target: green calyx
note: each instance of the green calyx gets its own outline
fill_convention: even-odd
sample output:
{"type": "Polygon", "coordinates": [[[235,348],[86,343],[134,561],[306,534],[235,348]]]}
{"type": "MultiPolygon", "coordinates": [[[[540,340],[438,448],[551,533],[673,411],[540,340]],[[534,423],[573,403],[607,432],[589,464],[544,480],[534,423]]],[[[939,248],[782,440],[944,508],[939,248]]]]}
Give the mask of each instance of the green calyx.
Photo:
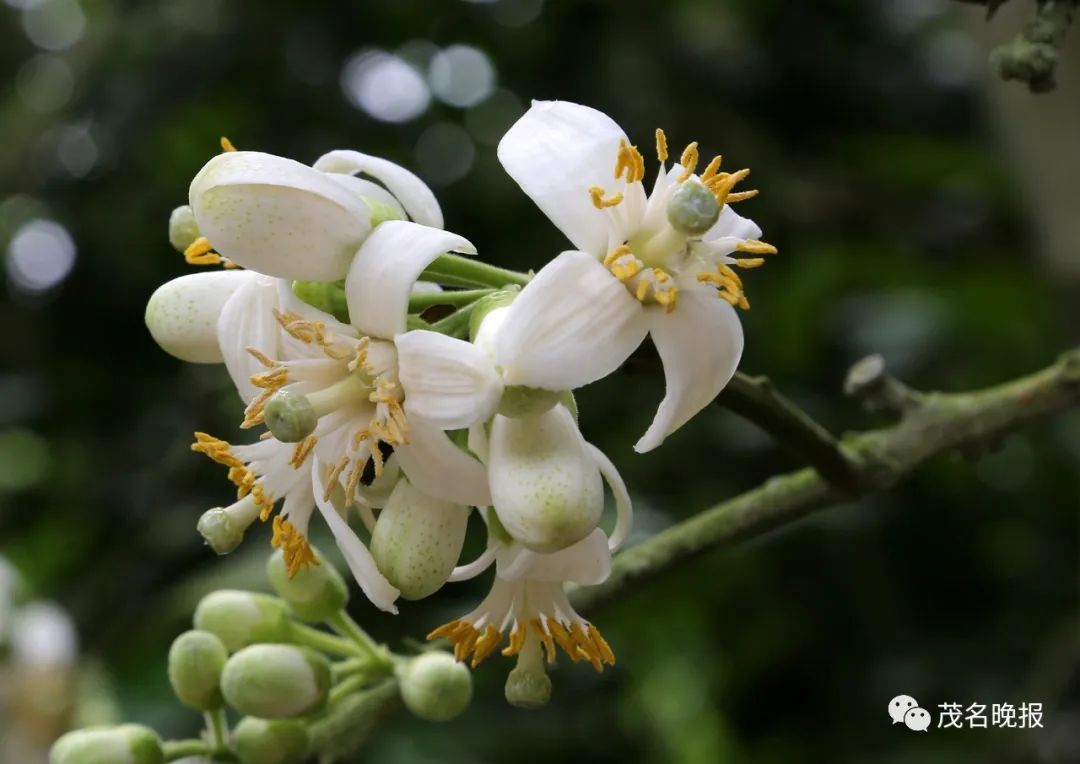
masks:
{"type": "Polygon", "coordinates": [[[687,180],[676,189],[669,199],[666,210],[668,221],[675,230],[688,235],[700,235],[709,229],[719,219],[720,207],[713,192],[700,182],[687,180]]]}
{"type": "Polygon", "coordinates": [[[344,323],[349,323],[349,314],[345,290],[344,281],[329,282],[313,281],[293,281],[292,286],[293,293],[305,303],[331,315],[338,320],[344,323]]]}
{"type": "Polygon", "coordinates": [[[495,291],[477,301],[469,316],[469,337],[476,338],[484,319],[493,311],[500,308],[507,307],[511,304],[521,290],[521,286],[513,285],[495,291]]]}
{"type": "Polygon", "coordinates": [[[370,218],[372,227],[375,227],[383,222],[394,220],[403,220],[401,214],[392,206],[383,202],[367,196],[362,196],[361,198],[370,211],[370,218]]]}

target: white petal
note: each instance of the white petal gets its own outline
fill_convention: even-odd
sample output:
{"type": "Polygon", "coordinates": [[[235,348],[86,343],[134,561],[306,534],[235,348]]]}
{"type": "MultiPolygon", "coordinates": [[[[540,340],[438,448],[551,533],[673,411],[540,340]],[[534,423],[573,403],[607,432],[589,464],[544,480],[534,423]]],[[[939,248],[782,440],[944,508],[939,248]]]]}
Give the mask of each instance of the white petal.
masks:
{"type": "Polygon", "coordinates": [[[389,339],[405,331],[409,296],[421,272],[439,255],[452,251],[475,254],[475,248],[464,238],[442,230],[404,221],[388,221],[377,226],[357,253],[346,277],[346,295],[352,324],[363,333],[373,337],[389,339]]]}
{"type": "Polygon", "coordinates": [[[611,556],[606,535],[598,528],[586,537],[572,546],[554,553],[537,555],[523,576],[533,580],[570,581],[583,585],[593,585],[601,583],[609,576],[611,568],[611,556]]]}
{"type": "Polygon", "coordinates": [[[489,546],[484,552],[471,562],[455,567],[448,579],[449,582],[458,582],[472,579],[484,572],[495,561],[496,551],[496,546],[489,546]]]}
{"type": "Polygon", "coordinates": [[[468,342],[430,331],[411,331],[397,336],[395,341],[398,351],[399,377],[405,396],[405,410],[410,417],[417,416],[445,430],[462,429],[489,419],[498,407],[504,387],[490,357],[480,348],[468,342]]]}
{"type": "Polygon", "coordinates": [[[602,112],[569,102],[536,102],[505,134],[498,147],[498,157],[510,176],[577,248],[598,257],[606,254],[610,238],[624,241],[640,222],[645,206],[645,191],[640,181],[630,184],[615,179],[614,173],[620,140],[626,140],[626,135],[618,125],[602,112]],[[599,211],[591,200],[589,189],[595,186],[603,188],[608,194],[621,193],[625,196],[622,204],[599,211]]]}
{"type": "Polygon", "coordinates": [[[712,241],[724,238],[732,238],[738,241],[749,239],[759,239],[762,234],[760,227],[753,221],[736,213],[730,204],[726,204],[723,208],[717,221],[701,238],[705,241],[712,241]]]}
{"type": "Polygon", "coordinates": [[[735,309],[726,302],[716,297],[714,291],[691,283],[680,284],[677,307],[670,314],[659,310],[651,311],[652,320],[651,334],[662,361],[665,375],[666,394],[650,427],[634,447],[640,454],[658,447],[668,435],[680,427],[715,398],[734,374],[743,351],[743,332],[735,309]]]}
{"type": "Polygon", "coordinates": [[[402,167],[387,160],[350,150],[335,150],[324,155],[314,163],[315,169],[330,173],[356,174],[363,173],[380,181],[399,202],[412,220],[423,225],[440,228],[444,225],[442,212],[433,193],[427,185],[414,174],[402,167]]]}
{"type": "Polygon", "coordinates": [[[541,270],[522,291],[508,309],[496,340],[496,362],[503,370],[504,383],[551,389],[575,389],[614,372],[638,346],[648,332],[648,317],[641,305],[603,265],[582,252],[569,251],[561,254],[541,270]]]}
{"type": "Polygon", "coordinates": [[[194,363],[221,363],[223,359],[217,337],[217,322],[224,306],[237,290],[257,275],[248,271],[224,270],[193,273],[176,278],[162,285],[152,295],[145,310],[145,322],[154,340],[168,353],[181,360],[194,363]]]}
{"type": "Polygon", "coordinates": [[[349,192],[365,201],[370,200],[383,204],[390,208],[396,216],[396,219],[405,220],[407,216],[403,208],[396,198],[382,186],[372,182],[354,176],[337,173],[326,173],[326,177],[344,186],[349,192]]]}
{"type": "Polygon", "coordinates": [[[409,420],[409,444],[395,448],[401,468],[415,486],[430,495],[456,503],[472,506],[490,506],[491,500],[486,469],[480,462],[457,447],[443,431],[418,419],[409,420]]]}
{"type": "Polygon", "coordinates": [[[256,276],[249,279],[236,291],[223,308],[217,323],[218,341],[225,365],[240,395],[245,401],[249,401],[262,391],[250,382],[250,376],[266,371],[264,366],[246,350],[251,347],[273,359],[279,358],[281,332],[273,312],[278,306],[278,280],[249,272],[256,276]]]}
{"type": "Polygon", "coordinates": [[[369,600],[380,609],[392,613],[397,613],[397,608],[394,603],[400,593],[379,571],[371,554],[330,502],[323,499],[324,489],[318,476],[323,466],[314,459],[312,470],[313,491],[317,505],[354,577],[369,600]]]}
{"type": "Polygon", "coordinates": [[[588,448],[613,494],[613,498],[616,506],[616,522],[608,541],[608,547],[613,552],[619,548],[628,536],[632,528],[632,503],[627,488],[617,469],[607,456],[598,448],[590,443],[586,443],[588,448]]]}
{"type": "Polygon", "coordinates": [[[200,231],[219,253],[245,267],[268,275],[299,280],[332,281],[343,277],[353,256],[371,228],[369,209],[357,196],[324,174],[292,160],[256,152],[226,152],[211,159],[192,181],[189,198],[200,231]]]}

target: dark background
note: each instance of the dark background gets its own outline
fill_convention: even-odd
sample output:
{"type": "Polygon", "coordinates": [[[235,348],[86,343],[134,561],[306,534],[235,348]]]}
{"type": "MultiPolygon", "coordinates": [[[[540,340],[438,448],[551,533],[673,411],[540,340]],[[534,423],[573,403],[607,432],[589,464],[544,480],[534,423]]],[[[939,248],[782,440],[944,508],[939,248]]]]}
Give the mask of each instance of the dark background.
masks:
{"type": "MultiPolygon", "coordinates": [[[[782,253],[747,278],[745,372],[764,373],[835,432],[881,425],[839,393],[846,367],[868,352],[882,352],[898,375],[919,389],[968,389],[1036,370],[1078,339],[1080,69],[1067,61],[1058,93],[1036,97],[986,74],[986,52],[1015,33],[1026,6],[985,25],[980,8],[930,0],[787,2],[776,0],[376,2],[9,0],[0,7],[0,252],[6,253],[7,285],[0,320],[0,551],[22,570],[35,592],[65,604],[78,622],[86,654],[104,660],[125,719],[151,723],[168,736],[192,735],[200,721],[169,697],[163,658],[201,593],[215,586],[259,586],[268,528],[220,561],[203,548],[193,526],[203,509],[228,502],[231,489],[218,469],[186,449],[195,428],[231,437],[240,409],[222,369],[181,364],[157,349],[141,322],[144,303],[159,283],[190,270],[165,237],[168,215],[224,134],[237,145],[310,161],[331,148],[356,148],[410,165],[435,186],[451,229],[473,240],[487,261],[537,269],[566,243],[502,171],[495,157],[496,140],[532,97],[574,100],[608,112],[644,147],[661,125],[676,148],[697,139],[705,156],[723,152],[727,167],[749,166],[762,196],[741,205],[782,253]],[[369,111],[408,106],[440,48],[468,45],[486,54],[497,89],[484,101],[483,74],[451,72],[456,91],[402,122],[378,121],[369,111]],[[359,100],[372,65],[390,61],[384,83],[359,100]]],[[[476,672],[477,700],[463,718],[437,727],[398,716],[357,759],[370,761],[875,762],[1077,761],[1080,757],[1077,513],[1080,417],[1075,413],[1006,441],[983,459],[939,458],[887,496],[827,511],[760,540],[694,561],[596,616],[620,661],[610,673],[561,667],[550,707],[532,713],[507,707],[500,689],[509,663],[492,659],[476,672]],[[920,735],[890,724],[885,706],[897,694],[910,694],[936,713],[937,703],[1045,703],[1047,730],[935,730],[920,735]]],[[[637,540],[798,464],[764,433],[720,408],[710,408],[653,454],[631,452],[663,392],[657,374],[615,376],[580,392],[583,430],[618,464],[637,502],[637,540]]],[[[372,633],[397,645],[472,607],[488,581],[453,586],[393,619],[357,599],[352,612],[372,633]]]]}

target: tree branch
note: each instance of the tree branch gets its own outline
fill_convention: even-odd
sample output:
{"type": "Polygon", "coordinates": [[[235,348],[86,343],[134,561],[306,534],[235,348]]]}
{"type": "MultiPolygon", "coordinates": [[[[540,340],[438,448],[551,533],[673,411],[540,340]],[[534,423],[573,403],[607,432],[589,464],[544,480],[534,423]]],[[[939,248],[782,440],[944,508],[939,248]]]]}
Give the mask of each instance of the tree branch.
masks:
{"type": "MultiPolygon", "coordinates": [[[[985,390],[966,393],[917,393],[904,405],[902,419],[891,427],[846,436],[840,447],[851,463],[859,465],[859,496],[886,490],[930,458],[952,450],[992,442],[1031,423],[1080,404],[1080,347],[1063,354],[1055,364],[1034,374],[985,390]]],[[[852,496],[833,485],[811,467],[771,479],[759,487],[694,516],[621,553],[614,559],[612,572],[605,584],[573,591],[573,604],[583,610],[592,610],[630,592],[652,578],[703,553],[760,535],[817,510],[849,500],[852,496]]],[[[878,386],[856,387],[851,393],[873,405],[862,393],[878,386]]],[[[853,367],[855,371],[875,364],[865,360],[853,367]]],[[[879,381],[890,379],[881,364],[879,381]]]]}

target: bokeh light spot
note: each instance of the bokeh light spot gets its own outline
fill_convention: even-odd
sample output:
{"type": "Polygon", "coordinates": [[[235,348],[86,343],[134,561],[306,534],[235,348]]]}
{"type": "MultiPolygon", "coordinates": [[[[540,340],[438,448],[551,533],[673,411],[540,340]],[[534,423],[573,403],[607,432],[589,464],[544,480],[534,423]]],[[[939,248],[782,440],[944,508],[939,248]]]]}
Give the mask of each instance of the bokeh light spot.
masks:
{"type": "Polygon", "coordinates": [[[46,0],[23,10],[22,27],[28,39],[38,47],[51,51],[60,51],[69,48],[82,38],[86,27],[86,16],[77,0],[46,0]]]}
{"type": "Polygon", "coordinates": [[[53,289],[71,273],[76,257],[76,249],[72,237],[62,225],[51,220],[33,219],[17,229],[8,246],[6,263],[8,277],[15,288],[24,293],[37,294],[53,289]]]}
{"type": "Polygon", "coordinates": [[[495,85],[495,69],[488,56],[477,48],[464,45],[454,45],[446,48],[435,55],[431,61],[428,74],[431,88],[437,98],[448,105],[465,108],[479,103],[490,95],[495,85]]]}
{"type": "Polygon", "coordinates": [[[418,166],[424,178],[433,185],[448,185],[461,179],[470,171],[475,158],[475,145],[467,132],[456,123],[442,122],[431,126],[420,136],[415,151],[418,166]]]}
{"type": "Polygon", "coordinates": [[[417,69],[400,57],[382,50],[371,49],[359,52],[346,60],[341,73],[341,86],[346,96],[353,105],[380,121],[395,123],[405,122],[416,118],[426,110],[430,102],[430,92],[424,79],[417,69]]]}
{"type": "Polygon", "coordinates": [[[15,78],[16,91],[23,104],[30,110],[41,113],[53,112],[63,107],[70,99],[74,90],[74,79],[70,69],[66,62],[57,56],[42,54],[30,59],[19,68],[15,78]]]}

